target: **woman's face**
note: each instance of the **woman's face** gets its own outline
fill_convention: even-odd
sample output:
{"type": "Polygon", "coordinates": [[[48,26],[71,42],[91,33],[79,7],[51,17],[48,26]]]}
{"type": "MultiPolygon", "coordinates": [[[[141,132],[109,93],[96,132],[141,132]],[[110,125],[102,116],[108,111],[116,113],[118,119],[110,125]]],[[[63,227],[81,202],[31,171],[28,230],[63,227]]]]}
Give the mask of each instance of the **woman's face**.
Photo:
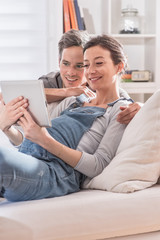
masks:
{"type": "Polygon", "coordinates": [[[84,73],[90,87],[94,90],[110,88],[111,86],[115,84],[117,74],[119,70],[119,65],[114,65],[110,55],[110,51],[101,47],[102,46],[94,46],[87,49],[84,54],[84,73]]]}
{"type": "Polygon", "coordinates": [[[76,87],[82,84],[84,70],[83,67],[83,51],[82,47],[76,46],[72,46],[74,47],[70,47],[63,50],[61,59],[60,60],[59,64],[61,77],[64,85],[66,88],[71,87],[76,87]]]}

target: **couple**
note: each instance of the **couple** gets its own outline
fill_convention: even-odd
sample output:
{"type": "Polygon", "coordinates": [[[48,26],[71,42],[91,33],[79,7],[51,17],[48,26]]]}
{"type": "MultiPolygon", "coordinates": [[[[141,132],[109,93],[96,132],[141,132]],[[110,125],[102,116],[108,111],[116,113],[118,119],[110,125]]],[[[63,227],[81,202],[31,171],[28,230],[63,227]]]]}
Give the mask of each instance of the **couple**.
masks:
{"type": "MultiPolygon", "coordinates": [[[[89,34],[85,31],[81,31],[72,29],[67,32],[63,34],[58,44],[59,56],[59,69],[61,70],[55,72],[51,72],[39,78],[43,81],[45,88],[45,93],[49,104],[50,102],[49,108],[52,114],[52,110],[60,101],[66,97],[74,96],[78,96],[83,93],[90,97],[94,97],[94,94],[87,86],[85,78],[83,74],[84,73],[83,62],[83,48],[85,44],[90,38],[89,34]]],[[[135,102],[131,104],[126,108],[121,106],[121,111],[118,115],[117,120],[122,123],[129,123],[133,117],[140,108],[140,105],[135,102]]],[[[124,90],[120,89],[119,90],[120,97],[124,97],[129,98],[128,94],[124,90]]]]}
{"type": "Polygon", "coordinates": [[[88,101],[82,100],[81,97],[75,97],[67,98],[60,103],[55,109],[53,113],[52,127],[47,129],[36,124],[26,109],[28,106],[28,101],[20,97],[12,100],[10,104],[13,114],[13,119],[19,119],[18,124],[23,128],[25,139],[21,133],[12,126],[6,129],[7,121],[7,112],[2,116],[0,123],[0,128],[5,129],[5,133],[14,144],[19,145],[19,152],[9,149],[0,148],[0,190],[2,195],[10,201],[19,201],[46,198],[60,196],[78,191],[86,176],[91,178],[101,173],[104,168],[108,165],[115,155],[118,146],[126,126],[125,124],[121,124],[116,120],[117,116],[120,112],[120,106],[125,107],[132,102],[128,99],[126,99],[119,96],[118,80],[126,65],[126,59],[121,44],[113,38],[106,35],[102,35],[91,39],[85,44],[83,52],[84,54],[84,60],[83,64],[85,77],[89,85],[96,93],[96,97],[88,101]]]}

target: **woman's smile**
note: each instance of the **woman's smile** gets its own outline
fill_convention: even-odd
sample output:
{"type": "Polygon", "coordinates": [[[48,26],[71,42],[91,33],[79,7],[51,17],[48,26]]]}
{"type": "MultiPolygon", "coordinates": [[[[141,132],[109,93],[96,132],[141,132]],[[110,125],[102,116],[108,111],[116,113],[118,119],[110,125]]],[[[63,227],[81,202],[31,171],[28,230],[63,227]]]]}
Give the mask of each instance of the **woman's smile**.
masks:
{"type": "Polygon", "coordinates": [[[97,82],[99,80],[103,77],[99,76],[97,77],[92,77],[88,79],[93,83],[97,82]]]}

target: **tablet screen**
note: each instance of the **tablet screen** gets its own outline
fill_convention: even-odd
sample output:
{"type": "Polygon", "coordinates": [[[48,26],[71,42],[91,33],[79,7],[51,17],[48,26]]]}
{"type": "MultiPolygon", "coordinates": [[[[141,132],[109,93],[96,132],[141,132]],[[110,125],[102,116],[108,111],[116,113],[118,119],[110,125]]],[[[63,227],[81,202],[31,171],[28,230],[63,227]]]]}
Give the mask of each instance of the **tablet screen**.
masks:
{"type": "Polygon", "coordinates": [[[22,96],[28,99],[29,103],[29,107],[28,109],[31,114],[33,118],[40,126],[44,126],[49,127],[51,126],[51,121],[50,121],[47,107],[47,103],[44,91],[43,81],[41,80],[26,80],[22,81],[2,81],[0,82],[2,94],[5,103],[7,103],[13,99],[17,97],[22,96]]]}

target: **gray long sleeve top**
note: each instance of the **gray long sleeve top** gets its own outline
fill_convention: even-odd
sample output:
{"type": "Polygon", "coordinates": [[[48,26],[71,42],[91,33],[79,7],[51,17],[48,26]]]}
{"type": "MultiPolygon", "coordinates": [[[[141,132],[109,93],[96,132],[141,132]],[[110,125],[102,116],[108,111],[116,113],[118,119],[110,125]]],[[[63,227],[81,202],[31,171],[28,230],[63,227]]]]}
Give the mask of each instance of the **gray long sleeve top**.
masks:
{"type": "MultiPolygon", "coordinates": [[[[119,100],[109,104],[105,114],[101,117],[97,118],[94,122],[91,128],[84,134],[79,143],[76,150],[82,151],[82,155],[78,163],[75,167],[75,169],[90,178],[92,178],[96,176],[102,172],[104,168],[108,165],[115,155],[119,144],[126,126],[125,124],[121,124],[115,119],[120,111],[120,106],[126,106],[131,103],[131,101],[121,98],[119,100]]],[[[65,109],[72,103],[75,101],[75,97],[71,97],[63,100],[52,112],[51,117],[52,119],[59,116],[61,112],[65,109]]],[[[50,107],[52,107],[52,103],[51,105],[50,107]]]]}

